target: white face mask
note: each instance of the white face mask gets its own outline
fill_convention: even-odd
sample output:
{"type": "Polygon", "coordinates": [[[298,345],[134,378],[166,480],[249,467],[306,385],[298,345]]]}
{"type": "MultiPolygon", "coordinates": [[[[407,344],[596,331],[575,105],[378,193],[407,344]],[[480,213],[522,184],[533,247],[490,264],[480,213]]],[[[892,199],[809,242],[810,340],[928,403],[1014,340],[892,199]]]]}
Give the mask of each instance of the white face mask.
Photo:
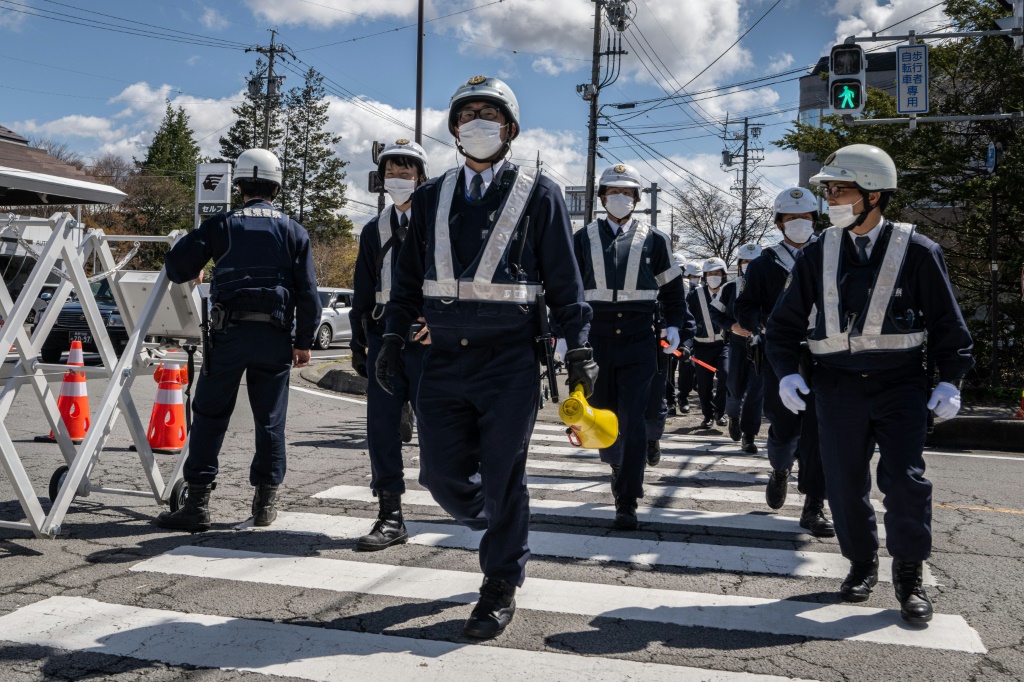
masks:
{"type": "Polygon", "coordinates": [[[416,185],[415,181],[398,178],[389,178],[384,180],[384,187],[390,196],[395,205],[402,205],[406,203],[412,195],[415,189],[416,185]]]}
{"type": "Polygon", "coordinates": [[[605,207],[609,214],[616,218],[617,220],[621,220],[631,214],[635,206],[635,202],[632,196],[621,194],[611,194],[605,196],[605,207]]]}
{"type": "Polygon", "coordinates": [[[500,151],[504,144],[501,138],[502,125],[496,121],[489,121],[478,118],[464,124],[458,128],[459,142],[467,156],[476,160],[484,161],[488,160],[500,151]]]}
{"type": "Polygon", "coordinates": [[[784,231],[785,237],[795,244],[801,245],[806,243],[814,233],[814,225],[812,221],[805,219],[795,219],[784,223],[784,231]]]}
{"type": "Polygon", "coordinates": [[[708,276],[706,279],[708,286],[712,289],[717,289],[722,285],[723,277],[719,276],[708,276]]]}
{"type": "Polygon", "coordinates": [[[841,228],[846,228],[854,224],[859,217],[853,208],[863,200],[859,200],[853,204],[829,206],[829,220],[832,225],[841,228]]]}

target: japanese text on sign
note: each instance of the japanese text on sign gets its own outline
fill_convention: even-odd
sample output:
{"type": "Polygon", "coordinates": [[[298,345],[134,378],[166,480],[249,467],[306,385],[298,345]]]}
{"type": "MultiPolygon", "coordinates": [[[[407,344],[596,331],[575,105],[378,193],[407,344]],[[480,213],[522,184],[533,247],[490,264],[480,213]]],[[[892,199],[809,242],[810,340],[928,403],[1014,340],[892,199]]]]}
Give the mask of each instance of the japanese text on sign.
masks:
{"type": "Polygon", "coordinates": [[[901,114],[917,114],[926,113],[929,109],[929,93],[928,50],[927,45],[921,44],[910,46],[897,46],[897,111],[901,114]]]}

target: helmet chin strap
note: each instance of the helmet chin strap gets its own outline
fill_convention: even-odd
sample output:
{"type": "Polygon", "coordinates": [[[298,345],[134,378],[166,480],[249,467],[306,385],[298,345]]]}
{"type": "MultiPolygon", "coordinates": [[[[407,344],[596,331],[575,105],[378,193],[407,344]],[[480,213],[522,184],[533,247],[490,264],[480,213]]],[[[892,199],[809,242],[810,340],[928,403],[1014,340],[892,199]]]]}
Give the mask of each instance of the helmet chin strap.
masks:
{"type": "Polygon", "coordinates": [[[860,202],[862,202],[866,208],[858,216],[857,220],[852,224],[846,228],[848,231],[852,231],[861,226],[866,220],[873,209],[869,206],[868,192],[861,190],[861,197],[860,202]]]}

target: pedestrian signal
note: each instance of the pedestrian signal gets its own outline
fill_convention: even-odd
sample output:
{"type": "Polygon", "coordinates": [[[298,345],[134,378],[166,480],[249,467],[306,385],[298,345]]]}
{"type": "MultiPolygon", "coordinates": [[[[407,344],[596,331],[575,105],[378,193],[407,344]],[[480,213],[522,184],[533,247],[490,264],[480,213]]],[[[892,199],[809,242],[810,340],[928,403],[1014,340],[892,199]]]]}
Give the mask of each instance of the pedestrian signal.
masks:
{"type": "Polygon", "coordinates": [[[863,113],[866,96],[866,80],[867,60],[862,47],[854,43],[844,43],[833,47],[830,54],[829,71],[829,105],[832,113],[838,115],[856,115],[863,113]]]}

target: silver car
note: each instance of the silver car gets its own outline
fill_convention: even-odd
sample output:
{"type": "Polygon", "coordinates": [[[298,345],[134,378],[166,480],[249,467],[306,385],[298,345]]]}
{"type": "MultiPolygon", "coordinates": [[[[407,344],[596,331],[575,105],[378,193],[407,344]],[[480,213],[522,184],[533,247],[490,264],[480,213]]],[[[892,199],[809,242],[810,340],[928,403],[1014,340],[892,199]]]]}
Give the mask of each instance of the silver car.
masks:
{"type": "Polygon", "coordinates": [[[349,318],[349,313],[352,305],[353,293],[352,289],[325,288],[321,287],[318,290],[322,307],[321,321],[314,338],[314,349],[327,350],[332,342],[350,341],[352,335],[349,318]]]}

